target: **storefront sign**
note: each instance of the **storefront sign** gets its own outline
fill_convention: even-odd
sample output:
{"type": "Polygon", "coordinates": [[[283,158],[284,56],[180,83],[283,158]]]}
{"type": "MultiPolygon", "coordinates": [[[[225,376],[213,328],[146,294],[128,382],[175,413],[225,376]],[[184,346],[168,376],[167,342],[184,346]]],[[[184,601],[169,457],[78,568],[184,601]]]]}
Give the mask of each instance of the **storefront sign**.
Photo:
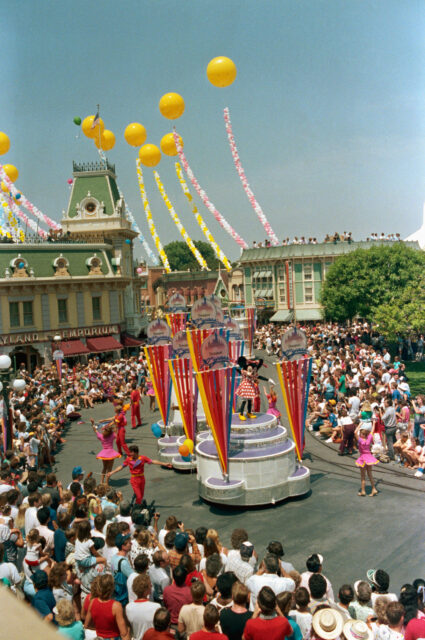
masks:
{"type": "Polygon", "coordinates": [[[84,337],[91,337],[118,334],[120,330],[119,325],[106,325],[102,326],[90,327],[71,329],[58,329],[49,332],[45,331],[10,334],[0,334],[0,346],[18,345],[52,341],[54,335],[60,335],[62,340],[72,339],[84,337]]]}

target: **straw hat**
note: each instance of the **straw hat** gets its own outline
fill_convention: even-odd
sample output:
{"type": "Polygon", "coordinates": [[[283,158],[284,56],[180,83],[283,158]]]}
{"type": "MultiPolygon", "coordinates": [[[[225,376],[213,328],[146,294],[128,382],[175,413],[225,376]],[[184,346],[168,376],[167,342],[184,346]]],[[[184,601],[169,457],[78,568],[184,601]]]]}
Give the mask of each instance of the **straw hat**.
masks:
{"type": "Polygon", "coordinates": [[[313,615],[312,624],[314,631],[318,637],[324,640],[335,640],[339,635],[340,637],[344,624],[342,615],[339,611],[328,608],[325,608],[318,611],[313,615]]]}
{"type": "Polygon", "coordinates": [[[344,635],[347,640],[373,640],[373,632],[369,628],[365,622],[361,620],[353,620],[349,619],[344,625],[343,630],[344,635]]]}

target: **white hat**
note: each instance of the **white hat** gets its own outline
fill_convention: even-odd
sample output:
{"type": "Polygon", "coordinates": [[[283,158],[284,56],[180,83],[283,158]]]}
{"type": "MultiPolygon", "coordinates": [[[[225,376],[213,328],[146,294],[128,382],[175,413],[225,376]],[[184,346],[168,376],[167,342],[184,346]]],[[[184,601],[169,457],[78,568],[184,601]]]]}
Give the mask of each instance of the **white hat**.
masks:
{"type": "Polygon", "coordinates": [[[361,620],[353,620],[349,619],[344,625],[343,630],[344,635],[347,640],[372,640],[373,636],[373,632],[369,628],[365,622],[361,620]]]}
{"type": "Polygon", "coordinates": [[[325,608],[318,611],[313,615],[312,626],[317,636],[323,640],[334,640],[340,636],[344,626],[342,614],[338,611],[330,608],[325,608]]]}

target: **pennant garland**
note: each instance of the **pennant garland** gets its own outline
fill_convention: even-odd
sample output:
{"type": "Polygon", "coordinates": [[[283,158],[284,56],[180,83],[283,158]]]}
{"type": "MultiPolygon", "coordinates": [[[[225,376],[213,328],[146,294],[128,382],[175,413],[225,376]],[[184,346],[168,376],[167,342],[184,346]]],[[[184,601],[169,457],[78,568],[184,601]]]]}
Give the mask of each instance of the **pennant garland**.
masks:
{"type": "Polygon", "coordinates": [[[208,198],[207,194],[201,187],[195,177],[192,170],[189,165],[180,142],[179,137],[174,127],[173,134],[178,152],[179,158],[187,175],[206,208],[210,211],[220,225],[243,250],[249,248],[246,242],[231,226],[220,212],[216,208],[212,202],[208,198]]]}
{"type": "Polygon", "coordinates": [[[172,356],[172,345],[151,345],[145,347],[144,350],[150,375],[163,422],[165,427],[167,425],[169,408],[171,393],[171,382],[169,366],[167,362],[172,356]]]}
{"type": "Polygon", "coordinates": [[[253,351],[254,339],[256,328],[257,323],[256,312],[256,307],[246,307],[247,320],[248,342],[250,353],[253,351]]]}
{"type": "Polygon", "coordinates": [[[18,236],[19,232],[18,222],[17,221],[9,207],[7,202],[0,192],[0,199],[1,209],[3,214],[3,218],[9,230],[10,235],[15,241],[19,240],[18,236]],[[6,218],[6,213],[7,215],[7,221],[6,218]]]}
{"type": "Polygon", "coordinates": [[[171,330],[171,336],[173,337],[180,331],[185,331],[188,317],[188,312],[172,312],[165,314],[167,322],[171,330]]]}
{"type": "Polygon", "coordinates": [[[273,245],[279,245],[279,241],[277,237],[255,197],[248,182],[243,168],[241,164],[232,128],[229,109],[225,107],[224,112],[224,117],[227,134],[234,164],[245,192],[249,200],[251,205],[264,228],[273,245]]]}
{"type": "Polygon", "coordinates": [[[171,268],[167,257],[155,227],[145,188],[140,159],[137,159],[136,162],[139,187],[144,209],[149,228],[157,250],[166,271],[167,272],[171,272],[171,268]]]}
{"type": "Polygon", "coordinates": [[[10,197],[6,199],[3,194],[0,193],[0,199],[1,205],[7,214],[8,216],[9,223],[16,233],[16,237],[23,243],[25,240],[25,234],[19,227],[18,219],[22,221],[26,225],[44,239],[47,237],[47,233],[42,229],[38,225],[34,220],[29,218],[13,201],[10,197]]]}
{"type": "Polygon", "coordinates": [[[227,271],[230,271],[232,268],[230,263],[223,251],[219,247],[198,210],[193,200],[192,194],[190,192],[184,177],[180,164],[176,161],[175,165],[177,176],[181,186],[182,190],[190,205],[194,216],[205,237],[213,249],[217,257],[224,265],[227,271]]]}
{"type": "Polygon", "coordinates": [[[218,455],[220,465],[224,476],[228,477],[228,465],[229,447],[231,426],[235,388],[236,367],[226,367],[219,369],[212,369],[196,373],[196,377],[201,394],[203,405],[207,420],[212,432],[218,455]]]}
{"type": "Polygon", "coordinates": [[[183,425],[186,436],[194,442],[196,437],[195,431],[196,427],[196,412],[195,399],[196,393],[195,382],[193,374],[193,366],[190,358],[178,358],[168,360],[169,368],[177,399],[180,412],[182,417],[183,425]]]}
{"type": "Polygon", "coordinates": [[[310,385],[312,366],[312,357],[305,357],[298,360],[290,361],[283,361],[276,364],[277,371],[287,414],[299,461],[301,461],[305,443],[305,422],[307,414],[308,395],[310,385]]]}

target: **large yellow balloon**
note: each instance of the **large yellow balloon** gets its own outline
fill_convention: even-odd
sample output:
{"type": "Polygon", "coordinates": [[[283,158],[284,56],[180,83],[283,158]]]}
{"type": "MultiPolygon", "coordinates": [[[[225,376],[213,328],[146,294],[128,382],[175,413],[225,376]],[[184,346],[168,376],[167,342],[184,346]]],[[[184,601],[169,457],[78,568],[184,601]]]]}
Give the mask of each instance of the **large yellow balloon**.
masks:
{"type": "MultiPolygon", "coordinates": [[[[178,152],[175,142],[174,138],[173,133],[169,133],[164,135],[160,142],[160,146],[162,151],[165,155],[172,156],[176,156],[178,152]]],[[[181,147],[184,147],[183,140],[179,134],[179,139],[181,147]]]]}
{"type": "Polygon", "coordinates": [[[175,93],[168,93],[163,95],[159,102],[159,109],[161,113],[165,118],[173,120],[178,118],[184,113],[185,107],[184,99],[179,94],[175,93]]]}
{"type": "Polygon", "coordinates": [[[84,134],[89,138],[99,138],[99,129],[101,135],[104,130],[104,124],[102,119],[100,117],[98,125],[93,128],[92,127],[93,122],[95,118],[93,114],[84,119],[81,126],[84,134]]]}
{"type": "Polygon", "coordinates": [[[2,132],[0,132],[0,155],[3,155],[8,152],[8,151],[10,147],[10,140],[6,133],[2,132]]]}
{"type": "Polygon", "coordinates": [[[237,73],[237,68],[233,61],[227,57],[219,56],[210,61],[207,67],[207,76],[209,80],[214,86],[222,88],[231,85],[235,80],[237,73]]]}
{"type": "Polygon", "coordinates": [[[13,183],[18,179],[19,173],[18,169],[13,165],[9,164],[3,165],[3,167],[5,172],[9,178],[13,183]]]}
{"type": "Polygon", "coordinates": [[[157,165],[160,161],[161,157],[161,153],[159,149],[156,145],[150,144],[146,144],[140,148],[139,152],[139,156],[141,163],[145,166],[149,167],[153,167],[157,165]]]}
{"type": "Polygon", "coordinates": [[[6,193],[10,190],[9,189],[7,185],[4,181],[2,181],[0,187],[1,185],[1,190],[6,193]]]}
{"type": "Polygon", "coordinates": [[[105,151],[112,149],[115,145],[115,136],[113,132],[105,129],[101,135],[100,139],[95,137],[94,139],[95,145],[105,151]]]}
{"type": "Polygon", "coordinates": [[[125,139],[128,144],[135,147],[143,145],[146,140],[146,136],[147,136],[145,127],[139,123],[130,123],[126,128],[124,134],[125,139]]]}

